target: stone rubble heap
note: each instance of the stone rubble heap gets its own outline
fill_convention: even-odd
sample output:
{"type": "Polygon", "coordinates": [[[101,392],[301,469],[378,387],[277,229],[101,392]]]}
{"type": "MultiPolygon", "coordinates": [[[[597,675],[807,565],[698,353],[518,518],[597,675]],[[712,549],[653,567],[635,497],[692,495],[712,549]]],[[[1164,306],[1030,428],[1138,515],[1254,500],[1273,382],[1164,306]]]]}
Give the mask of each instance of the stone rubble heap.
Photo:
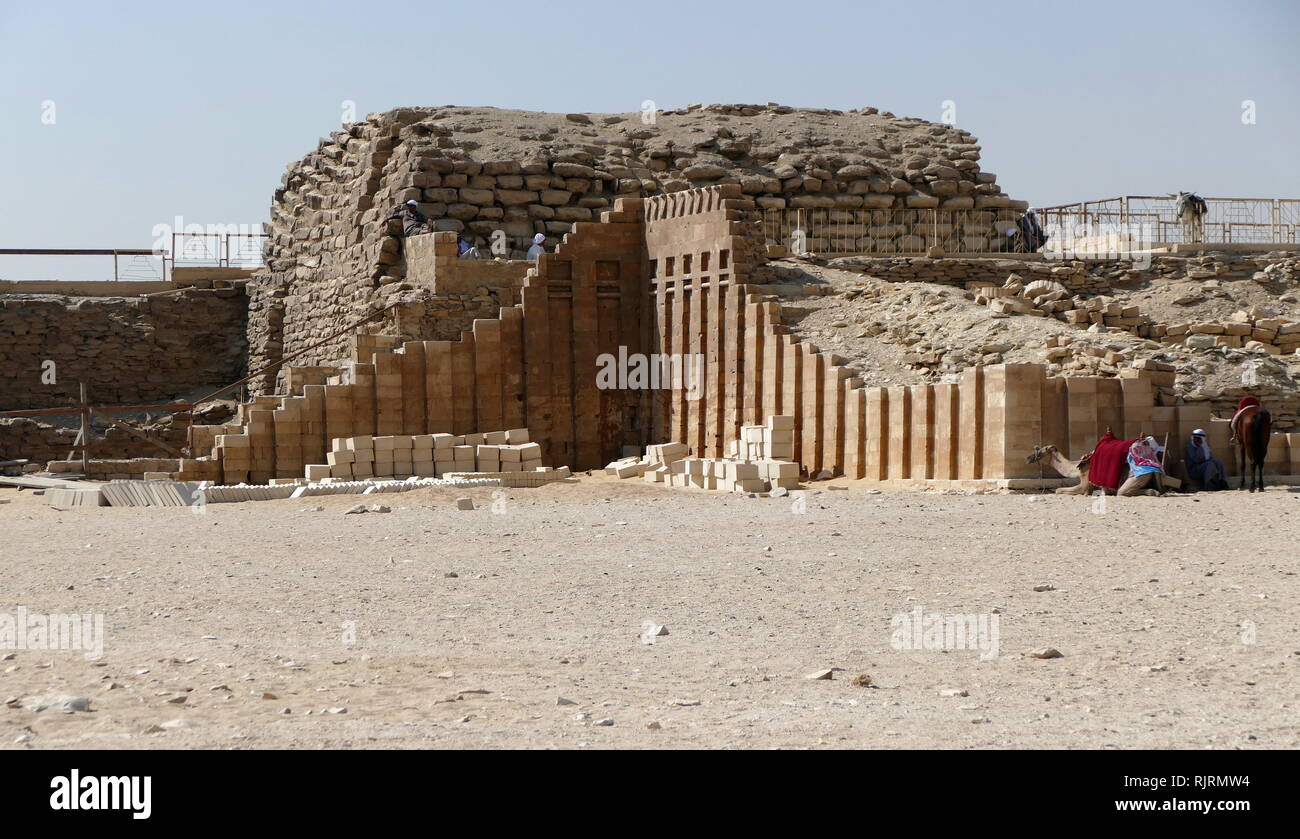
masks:
{"type": "Polygon", "coordinates": [[[1257,312],[1237,311],[1227,321],[1178,324],[1166,326],[1162,340],[1168,343],[1178,342],[1195,349],[1207,349],[1215,347],[1237,348],[1274,355],[1292,354],[1300,349],[1300,322],[1276,317],[1269,317],[1257,312]]]}
{"type": "Polygon", "coordinates": [[[1018,314],[1054,317],[1067,323],[1088,327],[1092,332],[1124,332],[1170,344],[1183,344],[1192,349],[1208,349],[1220,346],[1279,355],[1296,352],[1300,347],[1300,321],[1268,316],[1261,312],[1237,311],[1227,321],[1174,324],[1157,323],[1143,314],[1138,306],[1126,306],[1112,298],[1102,295],[1090,298],[1071,297],[1066,287],[1052,281],[1036,280],[1025,286],[1018,275],[1012,274],[1001,287],[977,286],[973,289],[976,302],[1001,315],[1018,314]]]}
{"type": "Polygon", "coordinates": [[[1192,280],[1214,285],[1213,281],[1229,282],[1235,279],[1251,279],[1271,293],[1280,296],[1295,292],[1300,283],[1300,258],[1289,258],[1282,252],[1239,254],[1211,252],[1200,256],[1172,255],[1140,255],[1136,258],[1124,258],[1119,254],[1097,259],[1065,259],[1049,254],[1046,259],[1034,260],[951,255],[934,258],[919,256],[856,255],[825,259],[811,256],[809,260],[833,268],[861,273],[877,279],[895,283],[922,282],[966,288],[972,284],[999,285],[1011,272],[1023,276],[1026,285],[1038,280],[1052,280],[1060,283],[1074,294],[1099,294],[1145,282],[1192,280]]]}
{"type": "Polygon", "coordinates": [[[729,444],[726,458],[686,458],[688,449],[683,443],[670,443],[648,446],[644,457],[628,457],[609,463],[605,473],[621,478],[641,477],[647,482],[682,488],[689,487],[730,492],[758,493],[799,488],[800,464],[793,462],[795,424],[792,416],[769,416],[766,426],[741,426],[740,437],[729,444]]]}

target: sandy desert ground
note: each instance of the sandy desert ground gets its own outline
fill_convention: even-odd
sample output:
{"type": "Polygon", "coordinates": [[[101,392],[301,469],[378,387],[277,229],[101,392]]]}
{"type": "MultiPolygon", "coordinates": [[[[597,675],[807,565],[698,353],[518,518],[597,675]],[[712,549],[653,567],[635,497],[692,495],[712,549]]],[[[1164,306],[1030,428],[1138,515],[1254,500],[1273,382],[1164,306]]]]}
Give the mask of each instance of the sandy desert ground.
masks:
{"type": "Polygon", "coordinates": [[[104,657],[89,661],[81,651],[0,650],[0,746],[12,749],[97,748],[1300,748],[1299,491],[1295,488],[1165,498],[1091,499],[1021,494],[871,493],[812,484],[799,513],[794,500],[671,490],[601,476],[535,490],[427,490],[367,499],[392,506],[391,513],[344,514],[360,497],[212,505],[201,515],[183,509],[52,509],[30,492],[0,488],[1,612],[104,614],[104,657]],[[891,619],[918,607],[925,613],[998,615],[998,656],[984,660],[977,650],[895,649],[891,619]],[[89,697],[90,711],[30,710],[34,697],[89,697]],[[646,620],[668,628],[651,646],[639,638],[646,620]],[[454,497],[474,496],[478,510],[456,511],[454,497]],[[1049,646],[1062,653],[1052,660],[1024,655],[1049,646]],[[829,680],[806,677],[835,667],[829,680]]]}

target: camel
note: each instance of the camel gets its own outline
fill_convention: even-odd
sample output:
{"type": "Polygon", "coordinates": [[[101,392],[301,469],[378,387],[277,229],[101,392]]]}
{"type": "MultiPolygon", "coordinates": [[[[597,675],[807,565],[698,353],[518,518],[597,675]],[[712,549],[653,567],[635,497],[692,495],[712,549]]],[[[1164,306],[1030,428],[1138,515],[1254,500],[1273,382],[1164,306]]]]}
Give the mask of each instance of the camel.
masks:
{"type": "Polygon", "coordinates": [[[1179,192],[1175,197],[1175,205],[1174,212],[1182,224],[1185,241],[1189,243],[1199,243],[1204,241],[1204,217],[1208,211],[1208,207],[1204,199],[1194,193],[1186,192],[1179,192]]]}
{"type": "Polygon", "coordinates": [[[1025,459],[1028,463],[1043,462],[1066,478],[1080,478],[1077,485],[1056,488],[1054,493],[1069,495],[1091,495],[1097,488],[1088,479],[1088,469],[1091,453],[1076,462],[1069,460],[1053,445],[1038,448],[1025,459]]]}
{"type": "Polygon", "coordinates": [[[1059,487],[1054,490],[1055,494],[1072,495],[1091,495],[1101,492],[1126,497],[1142,494],[1153,495],[1161,495],[1160,489],[1148,488],[1150,476],[1129,477],[1120,483],[1118,490],[1112,490],[1095,485],[1089,480],[1088,473],[1092,452],[1087,454],[1077,462],[1069,460],[1053,445],[1036,447],[1034,452],[1027,456],[1026,462],[1033,463],[1042,461],[1066,478],[1079,477],[1079,484],[1065,487],[1059,487]]]}

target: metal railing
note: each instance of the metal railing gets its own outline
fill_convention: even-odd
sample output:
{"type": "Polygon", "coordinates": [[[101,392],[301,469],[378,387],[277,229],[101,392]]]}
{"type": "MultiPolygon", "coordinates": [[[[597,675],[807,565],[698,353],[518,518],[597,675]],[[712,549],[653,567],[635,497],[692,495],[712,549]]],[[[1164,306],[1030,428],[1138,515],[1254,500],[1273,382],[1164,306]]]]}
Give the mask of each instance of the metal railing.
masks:
{"type": "Polygon", "coordinates": [[[169,260],[171,266],[258,268],[264,266],[263,245],[268,235],[259,233],[185,233],[173,232],[171,240],[171,250],[169,260]]]}
{"type": "Polygon", "coordinates": [[[1008,235],[1022,214],[1019,210],[1000,209],[945,210],[931,209],[787,209],[766,210],[762,212],[763,233],[769,243],[786,246],[796,253],[805,251],[827,256],[846,255],[923,255],[936,246],[945,254],[990,253],[1014,250],[1014,245],[1008,235]]]}
{"type": "Polygon", "coordinates": [[[1300,199],[1204,198],[1208,209],[1197,227],[1184,222],[1175,215],[1176,196],[1124,196],[1115,198],[1035,209],[1040,223],[1048,232],[1065,231],[1064,238],[1082,238],[1113,233],[1117,231],[1142,231],[1142,237],[1155,244],[1188,244],[1199,243],[1292,244],[1300,242],[1300,199]]]}
{"type": "MultiPolygon", "coordinates": [[[[112,257],[112,281],[163,281],[168,279],[174,267],[260,268],[264,266],[263,245],[268,235],[260,233],[172,233],[170,252],[162,247],[165,242],[156,243],[155,249],[126,248],[92,249],[64,248],[45,249],[37,248],[0,249],[0,257],[112,257]]],[[[43,260],[20,260],[22,266],[35,264],[50,265],[54,263],[43,260]]],[[[76,279],[101,279],[103,275],[95,277],[80,276],[76,279]]],[[[83,275],[87,272],[73,270],[68,272],[83,275]]]]}
{"type": "Polygon", "coordinates": [[[79,256],[112,257],[112,280],[163,280],[166,274],[166,254],[155,254],[151,249],[130,249],[126,248],[106,249],[47,249],[25,248],[23,249],[0,249],[0,256],[33,257],[45,257],[49,256],[64,257],[79,256]],[[153,260],[162,258],[162,265],[156,264],[153,260]]]}

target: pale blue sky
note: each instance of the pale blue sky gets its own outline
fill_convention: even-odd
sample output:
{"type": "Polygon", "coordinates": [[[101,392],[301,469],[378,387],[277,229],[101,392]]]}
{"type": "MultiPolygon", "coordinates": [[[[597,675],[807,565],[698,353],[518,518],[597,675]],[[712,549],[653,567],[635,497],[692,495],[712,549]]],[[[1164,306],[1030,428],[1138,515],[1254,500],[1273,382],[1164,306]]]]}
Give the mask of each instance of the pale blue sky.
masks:
{"type": "MultiPolygon", "coordinates": [[[[1211,196],[1300,198],[1300,4],[1294,0],[1146,2],[773,2],[492,2],[488,3],[228,2],[217,4],[0,0],[0,247],[151,247],[153,228],[180,215],[191,224],[255,224],[264,220],[282,169],[340,124],[342,100],[354,100],[360,115],[401,105],[466,104],[557,111],[633,111],[647,98],[666,108],[694,102],[766,102],[847,109],[866,105],[938,121],[944,99],[956,102],[956,123],[981,138],[983,162],[1011,195],[1039,206],[1125,194],[1163,194],[1185,188],[1211,196]],[[1256,102],[1256,125],[1242,124],[1242,101],[1256,102]],[[55,103],[55,124],[41,122],[46,100],[55,103]]],[[[0,278],[102,276],[111,268],[39,264],[0,257],[0,278]]]]}

